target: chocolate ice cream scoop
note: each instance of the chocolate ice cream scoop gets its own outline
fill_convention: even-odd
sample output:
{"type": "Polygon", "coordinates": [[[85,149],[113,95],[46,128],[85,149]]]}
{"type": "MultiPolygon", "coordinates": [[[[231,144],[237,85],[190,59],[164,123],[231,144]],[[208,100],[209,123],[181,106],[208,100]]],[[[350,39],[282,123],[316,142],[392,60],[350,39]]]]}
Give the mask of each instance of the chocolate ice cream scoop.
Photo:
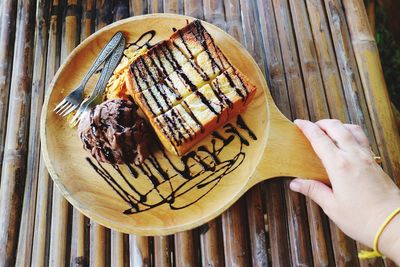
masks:
{"type": "Polygon", "coordinates": [[[83,115],[78,127],[78,133],[83,143],[83,147],[91,153],[98,161],[112,164],[133,163],[138,164],[144,161],[148,157],[150,149],[150,144],[151,132],[144,119],[137,115],[137,108],[134,103],[128,100],[116,99],[112,99],[104,102],[98,105],[90,111],[83,115]]]}

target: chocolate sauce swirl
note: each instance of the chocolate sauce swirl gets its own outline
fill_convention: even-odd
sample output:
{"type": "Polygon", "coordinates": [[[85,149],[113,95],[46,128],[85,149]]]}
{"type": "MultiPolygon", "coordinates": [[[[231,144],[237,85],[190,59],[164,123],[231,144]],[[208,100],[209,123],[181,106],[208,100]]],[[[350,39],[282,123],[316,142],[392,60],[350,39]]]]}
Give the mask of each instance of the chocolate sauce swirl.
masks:
{"type": "Polygon", "coordinates": [[[246,147],[249,147],[257,138],[253,131],[248,127],[241,116],[238,116],[235,124],[229,123],[223,126],[223,131],[216,131],[212,133],[211,143],[206,146],[201,146],[182,157],[179,163],[174,163],[168,155],[163,151],[157,154],[152,154],[144,163],[139,165],[125,164],[129,172],[124,172],[120,169],[125,165],[113,165],[114,172],[108,169],[101,163],[88,158],[86,160],[93,169],[121,199],[127,206],[126,210],[121,211],[125,214],[137,214],[164,205],[168,205],[171,210],[181,209],[189,206],[195,203],[204,197],[219,184],[222,179],[227,175],[235,171],[244,161],[246,157],[246,147]],[[139,189],[135,186],[136,179],[147,179],[149,186],[147,190],[139,189]],[[238,147],[237,152],[229,158],[224,157],[224,150],[229,146],[234,146],[238,147]],[[185,195],[199,190],[200,194],[197,197],[188,201],[182,201],[189,199],[185,195]],[[160,186],[164,188],[163,193],[159,190],[160,186]],[[172,181],[175,181],[173,186],[172,181]]]}

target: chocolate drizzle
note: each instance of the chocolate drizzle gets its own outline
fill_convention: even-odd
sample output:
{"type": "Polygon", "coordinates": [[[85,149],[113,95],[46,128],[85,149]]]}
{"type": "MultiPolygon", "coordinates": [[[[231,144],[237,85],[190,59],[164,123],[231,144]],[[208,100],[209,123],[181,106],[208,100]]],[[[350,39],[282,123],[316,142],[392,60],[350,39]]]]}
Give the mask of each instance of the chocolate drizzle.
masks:
{"type": "Polygon", "coordinates": [[[154,30],[149,30],[141,35],[136,41],[129,43],[128,44],[127,48],[134,46],[139,49],[145,46],[147,47],[151,47],[150,42],[154,37],[156,35],[156,31],[154,30]]]}
{"type": "Polygon", "coordinates": [[[150,156],[143,164],[134,166],[129,164],[125,164],[129,172],[123,172],[120,166],[116,165],[112,165],[114,171],[106,169],[102,163],[95,162],[91,159],[87,158],[88,162],[93,169],[128,206],[128,208],[122,212],[125,214],[137,214],[164,205],[168,205],[171,210],[181,209],[189,206],[197,202],[205,196],[218,185],[222,178],[236,170],[242,164],[246,157],[245,148],[251,145],[251,141],[258,140],[255,135],[240,116],[237,116],[236,125],[229,123],[222,127],[223,133],[213,131],[210,146],[199,146],[196,151],[190,152],[181,158],[179,163],[174,163],[171,159],[164,151],[160,154],[150,156]],[[237,153],[228,159],[224,154],[224,149],[229,146],[233,146],[238,147],[237,153]],[[135,187],[135,183],[137,179],[147,179],[149,185],[147,190],[135,187]],[[194,191],[198,191],[195,198],[191,199],[183,196],[194,191]]]}

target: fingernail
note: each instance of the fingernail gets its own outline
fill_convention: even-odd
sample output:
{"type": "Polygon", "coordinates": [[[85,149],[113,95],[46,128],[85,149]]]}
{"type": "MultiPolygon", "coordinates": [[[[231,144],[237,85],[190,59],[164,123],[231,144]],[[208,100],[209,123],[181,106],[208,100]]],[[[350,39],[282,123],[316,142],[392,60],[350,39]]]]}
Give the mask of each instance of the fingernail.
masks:
{"type": "Polygon", "coordinates": [[[298,180],[294,180],[290,182],[289,186],[291,190],[295,192],[299,192],[300,190],[300,182],[298,180]]]}

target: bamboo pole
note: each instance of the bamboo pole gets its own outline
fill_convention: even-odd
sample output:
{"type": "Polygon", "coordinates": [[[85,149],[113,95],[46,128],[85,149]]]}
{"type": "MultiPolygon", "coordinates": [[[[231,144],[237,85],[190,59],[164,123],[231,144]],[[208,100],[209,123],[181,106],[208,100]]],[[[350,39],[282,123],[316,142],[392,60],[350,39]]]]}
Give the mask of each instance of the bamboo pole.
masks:
{"type": "Polygon", "coordinates": [[[244,32],[243,27],[242,29],[241,10],[240,1],[236,0],[224,0],[224,4],[223,7],[219,7],[225,9],[225,13],[226,23],[223,25],[226,25],[225,30],[230,34],[237,40],[242,43],[245,41],[244,32]]]}
{"type": "Polygon", "coordinates": [[[367,10],[368,18],[372,33],[375,37],[376,22],[376,18],[375,11],[376,1],[374,0],[369,0],[367,6],[367,10]]]}
{"type": "Polygon", "coordinates": [[[48,19],[49,5],[48,1],[43,0],[39,0],[37,4],[36,17],[38,18],[36,21],[34,62],[35,62],[33,71],[31,104],[30,125],[28,145],[29,149],[27,165],[27,170],[20,229],[19,236],[16,259],[16,266],[29,266],[31,259],[35,213],[37,184],[38,180],[38,173],[40,154],[40,143],[39,134],[40,114],[44,96],[45,86],[45,79],[48,31],[48,19]]]}
{"type": "MultiPolygon", "coordinates": [[[[260,35],[252,33],[261,31],[256,19],[257,13],[255,9],[255,4],[251,1],[225,1],[225,12],[228,32],[244,45],[259,65],[262,70],[264,70],[264,57],[261,45],[260,35]]],[[[250,245],[251,249],[249,251],[251,254],[252,266],[265,266],[268,262],[266,243],[266,238],[264,222],[264,213],[261,195],[261,185],[257,185],[256,187],[249,191],[243,201],[248,200],[245,204],[247,207],[250,245]]],[[[246,227],[243,224],[242,231],[247,231],[246,227]]]]}
{"type": "Polygon", "coordinates": [[[184,0],[184,10],[186,15],[201,19],[205,18],[204,17],[203,6],[202,0],[184,0]]]}
{"type": "Polygon", "coordinates": [[[118,0],[114,2],[113,15],[113,21],[116,21],[129,17],[129,1],[127,0],[118,0]]]}
{"type": "Polygon", "coordinates": [[[130,0],[129,3],[129,10],[130,16],[133,16],[140,15],[148,13],[148,5],[147,0],[130,0]]]}
{"type": "Polygon", "coordinates": [[[345,8],[345,13],[351,36],[352,43],[360,73],[362,83],[367,101],[369,112],[373,123],[375,136],[377,140],[379,151],[383,159],[383,165],[386,172],[393,177],[398,185],[400,185],[400,143],[399,130],[397,129],[393,113],[391,107],[386,85],[384,79],[379,57],[379,53],[371,30],[368,21],[365,9],[361,0],[352,1],[344,0],[343,5],[345,8]]]}
{"type": "MultiPolygon", "coordinates": [[[[291,107],[292,118],[309,118],[309,113],[307,108],[307,104],[305,96],[305,89],[302,78],[299,58],[296,45],[295,35],[290,14],[289,6],[287,1],[278,1],[274,0],[273,5],[280,44],[282,51],[282,55],[283,63],[286,75],[287,88],[290,99],[289,103],[291,107]]],[[[311,264],[312,258],[310,254],[311,246],[308,227],[306,224],[307,213],[304,198],[288,189],[288,182],[284,182],[285,188],[286,201],[288,216],[288,224],[292,264],[311,264]]],[[[314,74],[307,82],[309,86],[318,81],[314,74]]]]}
{"type": "MultiPolygon", "coordinates": [[[[122,267],[128,264],[128,257],[125,257],[125,251],[128,252],[128,246],[127,248],[128,243],[123,240],[129,238],[122,233],[118,232],[114,230],[110,230],[111,234],[111,240],[110,244],[111,248],[110,254],[110,262],[111,266],[118,266],[122,267]]],[[[114,3],[113,14],[113,21],[117,21],[125,18],[129,16],[129,2],[126,0],[119,0],[114,3]]]]}
{"type": "Polygon", "coordinates": [[[250,190],[246,197],[247,203],[248,217],[249,231],[252,261],[252,266],[268,266],[268,258],[266,242],[266,238],[264,218],[264,211],[261,193],[261,186],[259,185],[250,190]]]}
{"type": "MultiPolygon", "coordinates": [[[[261,36],[264,41],[262,44],[265,52],[266,70],[267,81],[272,95],[279,108],[287,117],[291,116],[290,104],[283,64],[274,11],[272,1],[267,1],[257,0],[257,8],[259,12],[260,28],[261,36]]],[[[286,266],[290,265],[288,232],[285,215],[286,215],[285,198],[283,192],[283,185],[282,180],[275,180],[264,183],[268,230],[269,238],[269,245],[271,252],[271,261],[274,266],[286,266]]]]}
{"type": "MultiPolygon", "coordinates": [[[[64,264],[68,261],[68,253],[71,251],[69,245],[71,233],[68,230],[68,225],[71,217],[74,224],[81,222],[81,226],[76,224],[72,228],[72,236],[76,238],[72,244],[72,247],[71,262],[81,261],[83,254],[83,228],[81,215],[75,213],[78,211],[73,211],[68,202],[64,198],[58,188],[53,187],[53,202],[52,207],[51,230],[50,244],[49,263],[52,266],[60,266],[64,264]]],[[[78,17],[76,6],[77,4],[77,0],[68,0],[65,7],[62,27],[61,62],[64,62],[68,55],[76,46],[79,42],[78,17]]]]}
{"type": "Polygon", "coordinates": [[[223,1],[217,0],[203,0],[204,17],[206,21],[207,21],[217,26],[222,29],[226,29],[224,6],[223,1]]]}
{"type": "Polygon", "coordinates": [[[167,13],[173,13],[182,14],[183,12],[183,0],[163,0],[163,4],[164,12],[167,13]]]}
{"type": "Polygon", "coordinates": [[[113,18],[112,15],[112,1],[102,0],[96,0],[96,29],[98,30],[111,23],[113,18]]]}
{"type": "Polygon", "coordinates": [[[151,249],[150,238],[146,237],[131,235],[129,237],[129,244],[130,266],[146,267],[153,266],[160,266],[158,265],[151,265],[152,261],[151,254],[151,249]]]}
{"type": "Polygon", "coordinates": [[[22,204],[23,190],[25,181],[26,167],[27,139],[29,130],[28,122],[31,88],[33,64],[34,24],[35,7],[32,1],[19,1],[16,28],[15,46],[11,84],[10,87],[10,94],[7,126],[1,179],[0,192],[0,242],[2,245],[0,248],[0,266],[14,266],[15,260],[22,204]]]}
{"type": "Polygon", "coordinates": [[[95,28],[95,8],[94,10],[95,4],[95,0],[83,0],[81,5],[82,5],[81,27],[81,42],[94,32],[95,28]]]}
{"type": "MultiPolygon", "coordinates": [[[[0,25],[0,73],[0,173],[3,165],[4,141],[5,142],[6,127],[8,107],[8,103],[10,87],[12,63],[13,63],[14,39],[17,12],[17,1],[13,0],[4,0],[1,4],[1,14],[5,14],[1,16],[0,25]]],[[[1,175],[0,180],[1,182],[1,175]]]]}
{"type": "Polygon", "coordinates": [[[194,266],[200,266],[200,260],[198,250],[199,252],[199,243],[198,234],[196,230],[191,230],[189,231],[181,232],[174,235],[175,245],[175,264],[177,267],[194,266]]]}
{"type": "Polygon", "coordinates": [[[222,238],[221,225],[221,218],[219,217],[215,219],[200,227],[199,231],[200,233],[201,254],[202,260],[202,266],[224,266],[224,257],[222,249],[224,246],[222,238]]]}
{"type": "MultiPolygon", "coordinates": [[[[89,255],[87,247],[88,240],[88,233],[89,229],[87,229],[86,224],[89,220],[80,212],[74,208],[72,210],[71,244],[70,255],[69,263],[70,261],[70,266],[86,266],[89,262],[89,255]]],[[[88,37],[94,30],[93,7],[94,3],[93,0],[89,0],[82,3],[82,14],[76,13],[81,9],[74,9],[70,11],[66,10],[72,18],[72,20],[77,20],[75,21],[77,32],[80,32],[80,41],[82,41],[88,37]]],[[[69,3],[70,5],[74,5],[74,3],[69,3]]]]}
{"type": "Polygon", "coordinates": [[[246,230],[248,227],[246,217],[246,206],[244,200],[246,199],[242,198],[234,204],[227,211],[222,214],[222,226],[223,238],[225,261],[226,266],[250,266],[250,252],[248,246],[249,242],[248,234],[246,230]]]}
{"type": "MultiPolygon", "coordinates": [[[[35,214],[35,219],[34,234],[32,250],[32,257],[31,266],[44,266],[48,263],[49,251],[50,229],[50,220],[47,218],[51,217],[52,199],[52,183],[44,163],[43,158],[41,155],[39,164],[38,183],[37,196],[35,214]]],[[[60,62],[60,45],[61,35],[60,10],[58,0],[53,0],[50,12],[50,16],[47,53],[46,72],[46,89],[47,89],[57,69],[60,62]]]]}
{"type": "MultiPolygon", "coordinates": [[[[159,13],[163,12],[163,0],[148,0],[148,12],[151,13],[159,13]]],[[[135,1],[139,1],[141,0],[137,0],[135,1]]]]}
{"type": "Polygon", "coordinates": [[[173,255],[171,243],[173,244],[173,236],[157,236],[159,237],[154,237],[154,266],[161,267],[169,267],[173,266],[173,255]]]}
{"type": "Polygon", "coordinates": [[[371,121],[368,115],[368,109],[363,90],[353,49],[351,43],[349,32],[342,7],[337,0],[325,0],[325,10],[329,21],[329,25],[339,69],[345,97],[349,114],[350,122],[361,126],[367,134],[371,142],[371,146],[374,152],[378,154],[378,150],[371,121]]]}
{"type": "MultiPolygon", "coordinates": [[[[89,258],[90,266],[107,266],[107,262],[110,258],[110,255],[107,255],[107,249],[109,246],[109,239],[108,241],[109,230],[95,222],[91,220],[90,223],[90,242],[89,240],[90,248],[90,256],[89,258]]],[[[96,8],[95,29],[98,30],[112,22],[113,18],[112,13],[112,5],[111,1],[100,0],[96,0],[96,8]]]]}
{"type": "Polygon", "coordinates": [[[124,236],[122,233],[115,231],[111,231],[111,253],[110,258],[111,266],[119,267],[123,267],[127,262],[125,262],[124,253],[124,236]]]}

